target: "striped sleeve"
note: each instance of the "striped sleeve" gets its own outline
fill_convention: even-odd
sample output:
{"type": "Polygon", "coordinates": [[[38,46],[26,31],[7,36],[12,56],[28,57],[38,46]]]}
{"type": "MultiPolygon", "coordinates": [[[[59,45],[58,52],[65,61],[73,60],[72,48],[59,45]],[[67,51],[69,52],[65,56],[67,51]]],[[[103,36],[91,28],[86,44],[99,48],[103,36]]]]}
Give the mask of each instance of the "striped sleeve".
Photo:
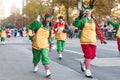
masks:
{"type": "Polygon", "coordinates": [[[94,18],[92,19],[95,21],[96,25],[96,33],[101,42],[101,43],[105,42],[105,38],[98,24],[98,21],[94,18]]]}

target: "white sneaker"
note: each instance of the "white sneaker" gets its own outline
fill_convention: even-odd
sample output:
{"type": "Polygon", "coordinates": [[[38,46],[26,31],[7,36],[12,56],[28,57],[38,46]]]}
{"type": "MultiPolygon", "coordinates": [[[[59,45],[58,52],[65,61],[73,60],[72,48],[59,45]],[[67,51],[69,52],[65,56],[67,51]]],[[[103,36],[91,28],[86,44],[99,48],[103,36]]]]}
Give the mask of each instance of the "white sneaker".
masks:
{"type": "Polygon", "coordinates": [[[82,72],[86,72],[84,71],[86,70],[84,62],[81,62],[80,60],[81,70],[82,72]]]}
{"type": "Polygon", "coordinates": [[[3,42],[3,45],[5,45],[5,42],[3,42]]]}
{"type": "Polygon", "coordinates": [[[62,54],[59,54],[59,57],[62,57],[62,54]]]}
{"type": "Polygon", "coordinates": [[[51,79],[51,74],[50,70],[46,70],[46,77],[50,79],[51,79]]]}
{"type": "Polygon", "coordinates": [[[91,71],[88,69],[85,71],[85,76],[89,78],[93,78],[92,75],[91,71]]]}
{"type": "Polygon", "coordinates": [[[38,70],[38,65],[36,66],[34,66],[33,72],[37,72],[38,70]]]}
{"type": "Polygon", "coordinates": [[[51,74],[50,70],[46,70],[46,75],[50,75],[51,74]]]}
{"type": "Polygon", "coordinates": [[[59,54],[59,58],[61,61],[62,57],[62,54],[59,54]]]}

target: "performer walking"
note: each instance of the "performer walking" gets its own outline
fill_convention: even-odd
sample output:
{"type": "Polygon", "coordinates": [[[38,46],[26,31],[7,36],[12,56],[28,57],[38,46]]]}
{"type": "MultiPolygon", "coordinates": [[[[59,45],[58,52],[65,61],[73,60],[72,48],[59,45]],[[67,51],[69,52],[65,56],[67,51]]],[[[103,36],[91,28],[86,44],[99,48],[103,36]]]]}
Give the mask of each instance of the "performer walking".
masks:
{"type": "Polygon", "coordinates": [[[29,34],[29,38],[32,42],[32,47],[33,57],[33,61],[34,67],[33,71],[36,72],[38,71],[38,64],[41,58],[42,64],[43,64],[46,71],[46,77],[49,78],[50,78],[51,74],[50,69],[49,63],[50,65],[50,60],[48,56],[48,52],[49,46],[48,42],[49,32],[49,24],[51,20],[52,16],[49,14],[45,14],[45,18],[44,16],[45,19],[42,23],[40,20],[40,16],[38,15],[37,19],[30,24],[29,27],[29,32],[30,30],[29,34]],[[32,35],[32,30],[34,33],[34,35],[32,35]]]}
{"type": "Polygon", "coordinates": [[[57,39],[57,50],[59,57],[60,61],[62,58],[62,52],[64,51],[65,43],[67,38],[67,34],[66,33],[68,29],[68,25],[64,22],[63,17],[64,16],[60,16],[58,17],[59,21],[60,22],[56,22],[56,24],[54,25],[55,37],[56,41],[57,39]]]}
{"type": "Polygon", "coordinates": [[[6,31],[4,26],[1,31],[0,29],[1,39],[1,43],[4,44],[5,44],[6,35],[6,31]]]}
{"type": "Polygon", "coordinates": [[[7,30],[7,38],[11,38],[11,29],[9,27],[7,30]]]}
{"type": "Polygon", "coordinates": [[[81,61],[80,63],[81,65],[81,69],[84,73],[85,70],[85,76],[89,78],[93,78],[90,68],[90,64],[93,59],[95,58],[96,54],[96,34],[97,34],[101,41],[101,43],[106,43],[105,40],[105,39],[99,27],[98,26],[96,19],[91,17],[92,11],[93,10],[89,7],[86,7],[84,12],[82,13],[84,13],[84,17],[80,17],[82,16],[80,14],[79,17],[78,17],[73,21],[73,25],[81,30],[80,35],[79,33],[81,47],[84,54],[84,62],[81,61]]]}

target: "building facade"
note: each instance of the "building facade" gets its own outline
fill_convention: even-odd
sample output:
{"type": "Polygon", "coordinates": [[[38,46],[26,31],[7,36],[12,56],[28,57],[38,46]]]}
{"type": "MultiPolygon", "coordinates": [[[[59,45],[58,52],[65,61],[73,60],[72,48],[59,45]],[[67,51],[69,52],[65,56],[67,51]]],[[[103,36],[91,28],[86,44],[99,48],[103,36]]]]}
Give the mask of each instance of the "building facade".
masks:
{"type": "Polygon", "coordinates": [[[27,5],[29,1],[30,0],[23,0],[22,3],[22,5],[23,7],[27,5]]]}
{"type": "Polygon", "coordinates": [[[5,14],[4,1],[2,0],[0,0],[0,20],[5,18],[5,14]]]}

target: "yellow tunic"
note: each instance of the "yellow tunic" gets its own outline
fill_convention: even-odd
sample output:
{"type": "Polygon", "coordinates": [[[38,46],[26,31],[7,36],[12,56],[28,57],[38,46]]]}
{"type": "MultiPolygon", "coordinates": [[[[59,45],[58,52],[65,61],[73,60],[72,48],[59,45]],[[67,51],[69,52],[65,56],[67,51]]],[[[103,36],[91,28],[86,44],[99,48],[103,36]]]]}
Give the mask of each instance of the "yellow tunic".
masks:
{"type": "Polygon", "coordinates": [[[32,39],[33,43],[32,41],[32,47],[38,50],[42,49],[43,48],[49,48],[48,40],[49,34],[49,29],[47,29],[43,27],[41,27],[36,33],[33,37],[33,41],[32,39]]]}
{"type": "Polygon", "coordinates": [[[1,35],[1,37],[6,37],[6,31],[2,30],[1,35]]]}
{"type": "Polygon", "coordinates": [[[94,22],[90,22],[86,21],[86,23],[81,33],[80,43],[83,44],[89,44],[96,45],[96,30],[95,23],[94,22]]]}
{"type": "Polygon", "coordinates": [[[61,30],[61,28],[64,29],[66,28],[63,26],[58,26],[57,28],[58,32],[55,36],[55,39],[58,40],[64,40],[65,41],[67,37],[66,33],[63,32],[63,30],[61,30]]]}

